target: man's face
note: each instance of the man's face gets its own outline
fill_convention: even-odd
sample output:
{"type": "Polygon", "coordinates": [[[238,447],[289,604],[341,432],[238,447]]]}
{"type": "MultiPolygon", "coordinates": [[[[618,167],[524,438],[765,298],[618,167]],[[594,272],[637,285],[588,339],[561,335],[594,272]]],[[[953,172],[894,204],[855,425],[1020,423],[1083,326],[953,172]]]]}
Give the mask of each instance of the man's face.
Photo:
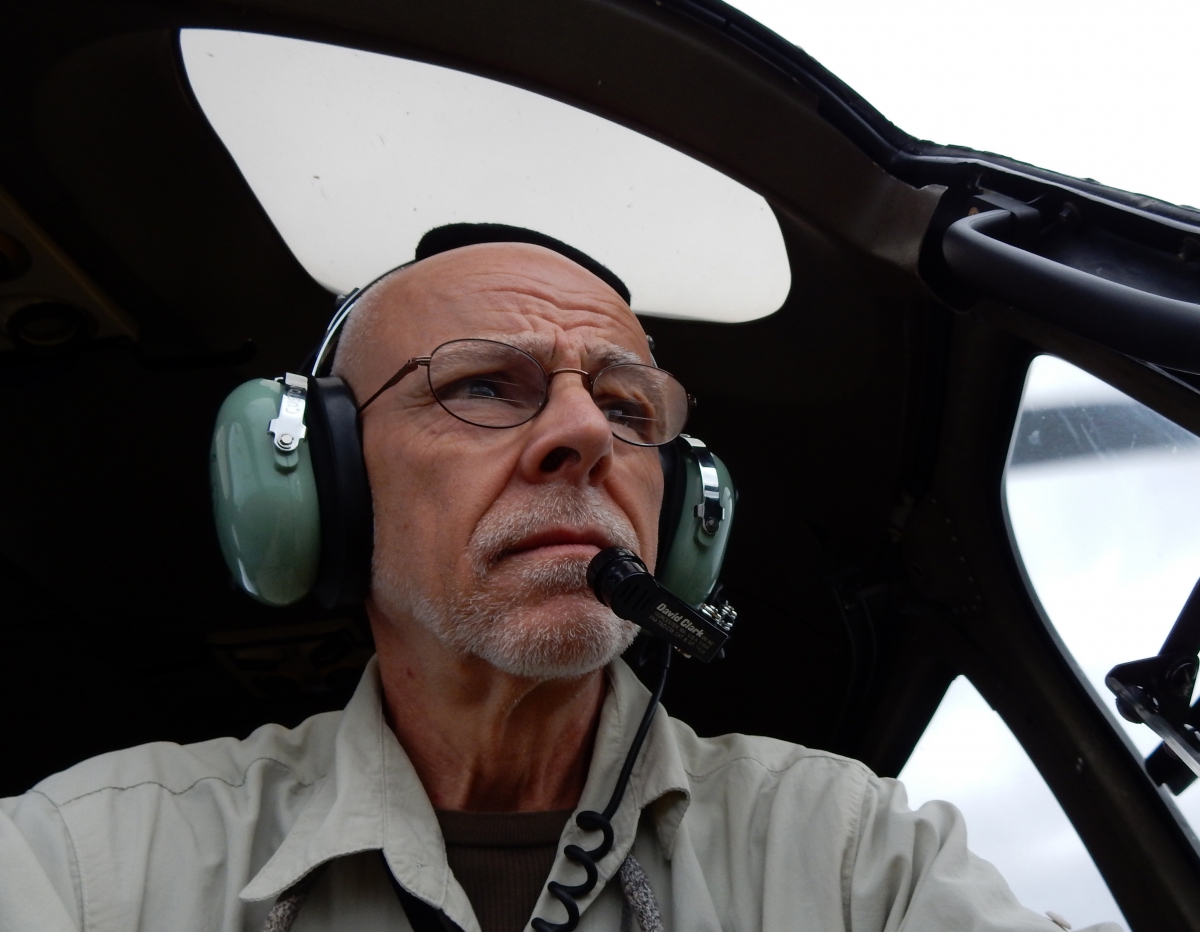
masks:
{"type": "MultiPolygon", "coordinates": [[[[363,444],[375,509],[375,558],[370,606],[390,624],[422,624],[450,649],[482,658],[507,673],[539,679],[581,675],[603,665],[628,645],[635,631],[598,602],[586,584],[586,565],[602,547],[626,545],[653,566],[663,482],[657,450],[619,442],[577,374],[563,373],[552,379],[548,404],[533,421],[510,429],[488,429],[456,420],[433,399],[422,367],[377,399],[363,414],[363,444]]],[[[534,355],[547,371],[571,367],[595,374],[616,355],[651,362],[644,332],[620,297],[584,269],[548,250],[526,245],[496,244],[468,247],[435,256],[381,284],[366,311],[344,369],[358,398],[367,398],[410,357],[427,355],[447,340],[476,337],[514,344],[534,355]]]]}

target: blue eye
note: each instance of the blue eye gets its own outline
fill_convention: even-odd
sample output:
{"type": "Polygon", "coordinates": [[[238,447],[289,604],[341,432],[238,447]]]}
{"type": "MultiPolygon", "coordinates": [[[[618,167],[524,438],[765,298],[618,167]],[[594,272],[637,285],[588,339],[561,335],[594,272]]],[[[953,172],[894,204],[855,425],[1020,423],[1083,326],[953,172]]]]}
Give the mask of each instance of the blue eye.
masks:
{"type": "Polygon", "coordinates": [[[471,400],[500,400],[513,401],[521,392],[521,388],[508,373],[500,372],[469,375],[449,384],[442,386],[438,389],[438,395],[444,400],[454,399],[471,400]]]}
{"type": "Polygon", "coordinates": [[[606,400],[599,405],[607,420],[615,426],[623,427],[640,437],[650,436],[656,426],[656,418],[653,406],[630,399],[606,400]]]}
{"type": "Polygon", "coordinates": [[[608,420],[620,422],[645,419],[651,416],[650,409],[645,405],[631,401],[607,402],[602,408],[608,420]]]}
{"type": "Polygon", "coordinates": [[[466,395],[470,397],[479,398],[499,398],[501,393],[498,385],[494,381],[483,379],[473,379],[466,387],[466,395]]]}

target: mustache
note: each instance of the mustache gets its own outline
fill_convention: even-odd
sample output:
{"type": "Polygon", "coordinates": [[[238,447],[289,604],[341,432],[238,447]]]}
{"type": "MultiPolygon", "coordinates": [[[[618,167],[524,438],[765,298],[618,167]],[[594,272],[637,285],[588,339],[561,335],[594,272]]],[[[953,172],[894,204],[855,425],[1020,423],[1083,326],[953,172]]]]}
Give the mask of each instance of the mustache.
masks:
{"type": "Polygon", "coordinates": [[[620,546],[638,552],[640,541],[631,523],[597,489],[589,487],[552,486],[540,491],[528,501],[495,506],[485,513],[473,532],[469,544],[476,573],[483,575],[524,540],[549,528],[557,526],[579,527],[588,526],[599,528],[608,539],[610,546],[620,546]]]}

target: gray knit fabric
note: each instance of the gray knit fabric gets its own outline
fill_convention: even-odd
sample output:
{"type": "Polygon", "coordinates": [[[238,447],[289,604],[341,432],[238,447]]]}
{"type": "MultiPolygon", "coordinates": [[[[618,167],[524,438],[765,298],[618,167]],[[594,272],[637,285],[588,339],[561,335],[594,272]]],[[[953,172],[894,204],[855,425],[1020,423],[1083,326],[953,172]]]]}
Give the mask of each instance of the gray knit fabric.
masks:
{"type": "Polygon", "coordinates": [[[306,898],[327,865],[321,864],[280,895],[268,915],[262,928],[262,932],[289,932],[306,898]]]}
{"type": "Polygon", "coordinates": [[[646,874],[632,851],[621,864],[618,875],[625,905],[622,911],[622,932],[625,930],[627,913],[631,912],[642,932],[663,932],[663,925],[657,901],[646,874]]]}

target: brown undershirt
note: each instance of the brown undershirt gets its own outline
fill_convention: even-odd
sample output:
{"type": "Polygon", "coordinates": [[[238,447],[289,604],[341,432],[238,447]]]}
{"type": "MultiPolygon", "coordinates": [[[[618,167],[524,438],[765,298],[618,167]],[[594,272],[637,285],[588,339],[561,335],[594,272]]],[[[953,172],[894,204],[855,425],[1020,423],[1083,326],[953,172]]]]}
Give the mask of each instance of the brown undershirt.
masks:
{"type": "Polygon", "coordinates": [[[572,814],[571,810],[522,813],[484,813],[440,810],[436,813],[446,845],[449,866],[468,896],[483,932],[521,932],[528,922],[552,867],[562,832],[572,814]]]}

